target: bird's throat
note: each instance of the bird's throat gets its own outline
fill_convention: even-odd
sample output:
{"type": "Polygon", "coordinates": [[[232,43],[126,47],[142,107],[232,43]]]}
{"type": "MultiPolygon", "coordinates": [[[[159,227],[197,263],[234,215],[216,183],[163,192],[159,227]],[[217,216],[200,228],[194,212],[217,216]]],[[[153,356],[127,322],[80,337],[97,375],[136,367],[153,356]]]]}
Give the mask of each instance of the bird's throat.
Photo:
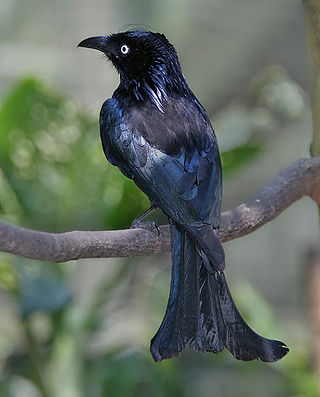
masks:
{"type": "Polygon", "coordinates": [[[154,80],[148,76],[137,79],[132,79],[129,81],[126,79],[121,77],[119,85],[113,96],[117,99],[121,99],[125,97],[137,103],[142,103],[146,101],[151,101],[156,107],[159,111],[163,113],[163,103],[168,100],[168,87],[164,80],[158,77],[154,80]]]}

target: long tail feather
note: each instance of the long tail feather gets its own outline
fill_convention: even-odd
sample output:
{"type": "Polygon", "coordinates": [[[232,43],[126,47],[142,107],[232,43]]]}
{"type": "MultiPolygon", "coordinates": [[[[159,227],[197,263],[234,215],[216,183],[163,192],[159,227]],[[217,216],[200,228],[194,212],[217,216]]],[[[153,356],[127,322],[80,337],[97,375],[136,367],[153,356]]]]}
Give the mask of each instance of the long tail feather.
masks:
{"type": "Polygon", "coordinates": [[[219,290],[221,309],[223,313],[224,320],[226,327],[226,335],[225,346],[233,355],[237,359],[247,361],[257,359],[267,362],[273,362],[278,360],[287,354],[289,350],[283,342],[269,339],[263,337],[254,332],[246,323],[241,316],[236,307],[227,284],[223,273],[215,273],[219,283],[219,290]]]}
{"type": "Polygon", "coordinates": [[[261,359],[269,362],[279,360],[288,352],[288,348],[281,342],[264,338],[253,331],[245,322],[238,311],[232,298],[223,273],[216,271],[210,275],[204,263],[203,252],[198,250],[193,240],[181,229],[172,222],[171,227],[172,269],[172,275],[169,299],[165,315],[158,331],[151,342],[151,352],[155,361],[160,361],[164,359],[179,355],[187,347],[196,351],[220,352],[225,347],[233,354],[236,359],[245,360],[261,359]]]}
{"type": "Polygon", "coordinates": [[[224,346],[223,338],[224,332],[224,326],[221,314],[219,310],[219,299],[217,293],[212,293],[211,283],[216,283],[216,279],[212,279],[202,264],[200,256],[197,251],[195,244],[188,236],[175,225],[171,223],[172,269],[172,274],[169,300],[164,318],[157,333],[151,341],[151,352],[155,361],[179,355],[185,347],[200,351],[212,351],[217,352],[222,350],[224,346]]]}

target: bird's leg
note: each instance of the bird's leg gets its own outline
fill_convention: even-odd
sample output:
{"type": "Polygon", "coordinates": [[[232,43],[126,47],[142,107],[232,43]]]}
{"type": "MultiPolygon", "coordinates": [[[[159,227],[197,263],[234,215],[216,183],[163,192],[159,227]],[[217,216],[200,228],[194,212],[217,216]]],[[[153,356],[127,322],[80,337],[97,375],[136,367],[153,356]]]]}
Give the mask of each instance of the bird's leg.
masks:
{"type": "Polygon", "coordinates": [[[153,221],[143,221],[143,219],[151,213],[158,208],[155,204],[151,202],[150,208],[132,222],[130,228],[140,228],[148,230],[154,232],[156,232],[159,237],[160,234],[160,230],[158,225],[153,221]]]}

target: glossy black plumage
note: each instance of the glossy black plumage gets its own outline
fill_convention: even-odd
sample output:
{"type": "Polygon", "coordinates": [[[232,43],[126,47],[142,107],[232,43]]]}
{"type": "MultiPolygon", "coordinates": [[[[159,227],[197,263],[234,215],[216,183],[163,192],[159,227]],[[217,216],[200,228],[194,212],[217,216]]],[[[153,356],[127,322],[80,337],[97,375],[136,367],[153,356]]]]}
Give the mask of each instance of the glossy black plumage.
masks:
{"type": "Polygon", "coordinates": [[[186,83],[174,48],[161,33],[134,31],[105,36],[90,38],[81,42],[79,46],[97,49],[105,53],[120,74],[120,84],[111,98],[104,103],[100,115],[100,129],[103,148],[107,159],[121,170],[124,175],[133,180],[152,202],[168,216],[171,226],[172,266],[172,278],[168,306],[162,323],[151,343],[151,352],[156,362],[180,354],[185,347],[201,351],[219,352],[225,347],[238,359],[245,360],[260,359],[264,361],[277,361],[289,351],[282,342],[266,339],[252,331],[239,314],[232,299],[223,272],[225,266],[224,251],[217,237],[220,219],[222,183],[220,158],[216,139],[210,122],[204,110],[186,83]]]}

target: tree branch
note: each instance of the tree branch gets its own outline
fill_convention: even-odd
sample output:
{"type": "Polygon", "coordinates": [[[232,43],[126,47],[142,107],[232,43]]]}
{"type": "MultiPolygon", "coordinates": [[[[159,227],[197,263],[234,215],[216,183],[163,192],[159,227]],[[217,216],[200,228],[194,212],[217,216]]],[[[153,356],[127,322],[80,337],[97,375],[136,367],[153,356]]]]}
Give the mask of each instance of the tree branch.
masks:
{"type": "MultiPolygon", "coordinates": [[[[162,226],[159,238],[152,232],[141,229],[135,229],[108,231],[75,231],[58,234],[36,231],[15,226],[0,221],[0,250],[9,253],[32,259],[55,262],[63,262],[83,258],[94,258],[123,257],[153,254],[170,251],[170,241],[169,226],[162,226]]],[[[254,198],[232,209],[222,213],[220,232],[220,241],[225,242],[249,234],[276,217],[286,208],[305,195],[309,195],[316,203],[320,204],[320,157],[316,157],[298,160],[284,169],[268,184],[262,188],[254,198]]]]}

